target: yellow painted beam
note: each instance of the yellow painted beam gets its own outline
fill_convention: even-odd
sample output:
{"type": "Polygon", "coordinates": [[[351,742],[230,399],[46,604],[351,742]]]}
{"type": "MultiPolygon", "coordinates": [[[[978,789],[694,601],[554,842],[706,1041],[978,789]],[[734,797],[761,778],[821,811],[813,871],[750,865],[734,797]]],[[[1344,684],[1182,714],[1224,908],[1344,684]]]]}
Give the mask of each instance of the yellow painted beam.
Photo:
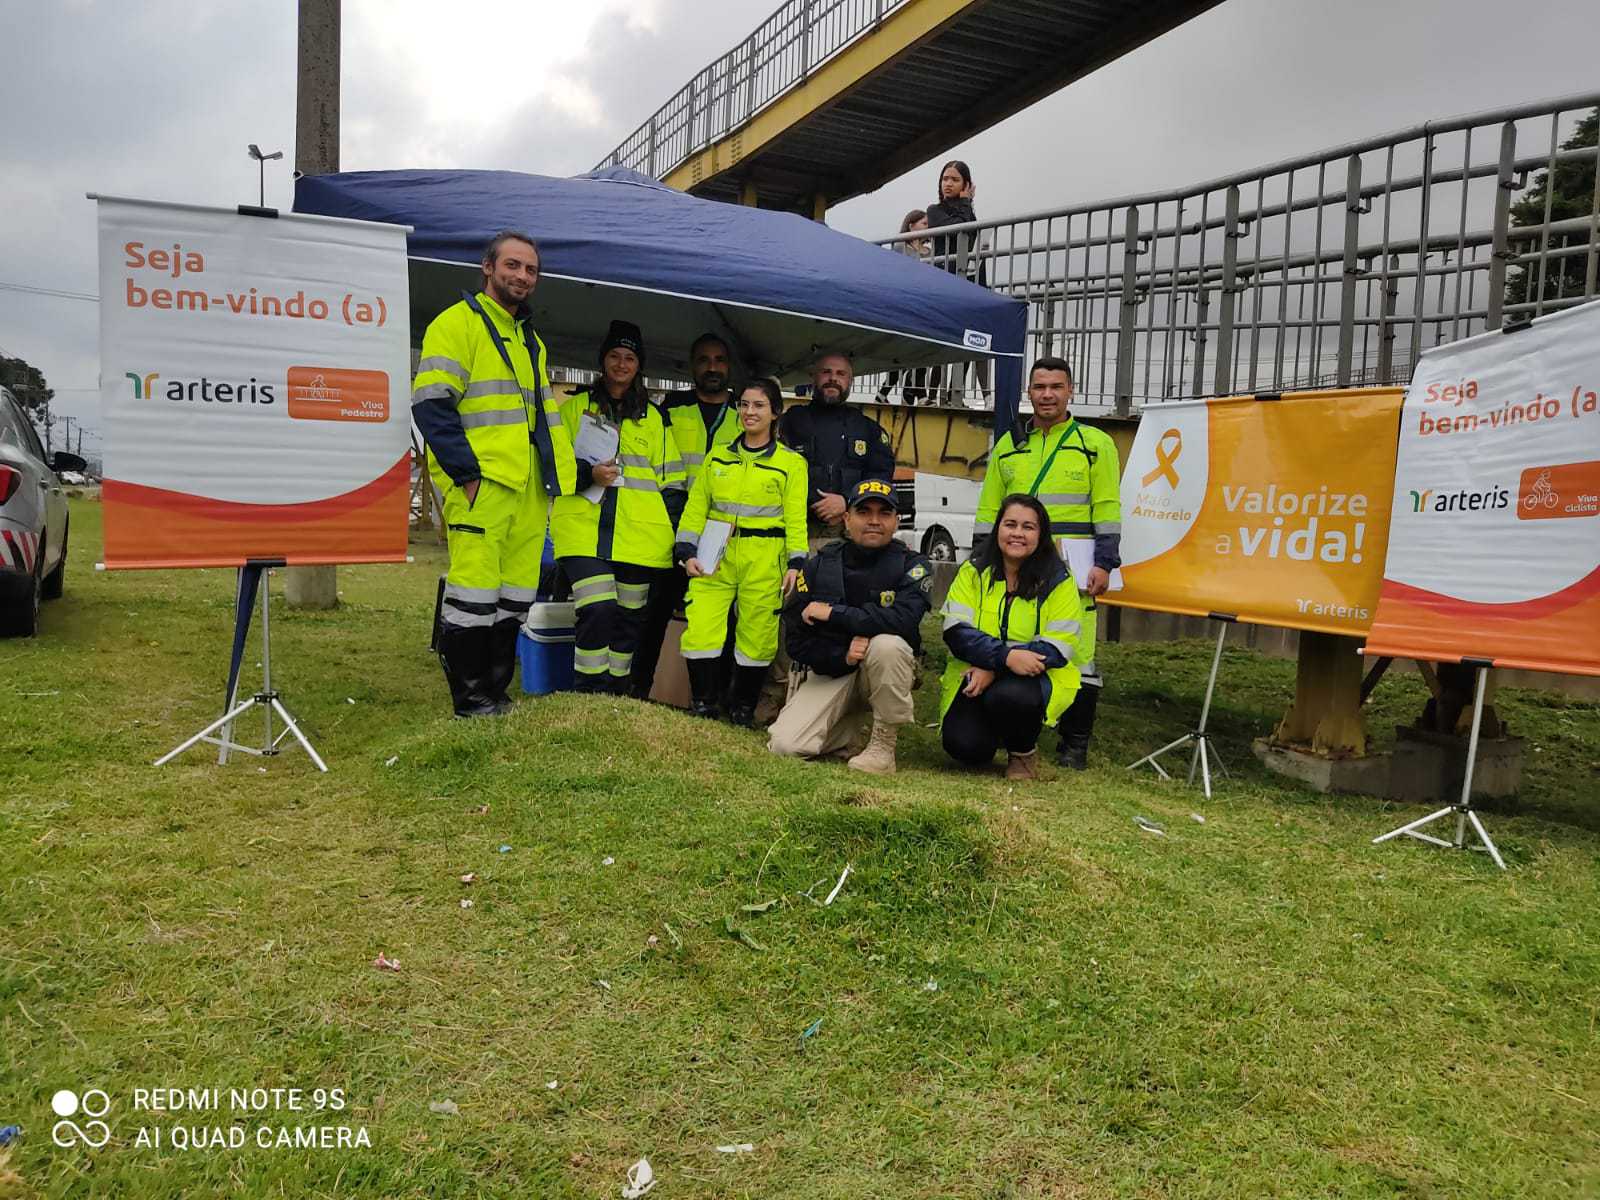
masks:
{"type": "Polygon", "coordinates": [[[886,16],[879,27],[815,70],[803,84],[790,90],[744,125],[694,155],[667,174],[662,182],[684,191],[725,172],[802,121],[812,113],[833,102],[965,10],[983,0],[914,0],[886,16]]]}

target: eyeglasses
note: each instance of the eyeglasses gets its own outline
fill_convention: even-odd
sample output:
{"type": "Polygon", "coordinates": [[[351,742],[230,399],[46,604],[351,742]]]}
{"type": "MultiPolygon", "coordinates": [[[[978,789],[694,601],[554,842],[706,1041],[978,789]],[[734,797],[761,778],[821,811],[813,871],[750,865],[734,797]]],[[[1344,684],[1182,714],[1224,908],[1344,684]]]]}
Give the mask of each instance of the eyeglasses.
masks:
{"type": "Polygon", "coordinates": [[[735,405],[736,409],[740,411],[755,411],[759,410],[770,411],[770,403],[765,399],[753,401],[740,399],[735,405]]]}

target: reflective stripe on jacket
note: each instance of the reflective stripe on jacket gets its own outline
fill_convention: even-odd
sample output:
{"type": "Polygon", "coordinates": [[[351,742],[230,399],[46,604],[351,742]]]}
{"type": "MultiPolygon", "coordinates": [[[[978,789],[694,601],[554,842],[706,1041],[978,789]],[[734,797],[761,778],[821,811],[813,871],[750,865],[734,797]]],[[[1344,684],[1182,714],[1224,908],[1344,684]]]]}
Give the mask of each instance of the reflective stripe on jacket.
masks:
{"type": "MultiPolygon", "coordinates": [[[[646,404],[642,416],[621,421],[616,459],[622,473],[615,486],[605,488],[598,504],[580,495],[562,495],[554,501],[551,524],[557,556],[587,556],[659,569],[672,566],[673,526],[662,498],[663,487],[682,486],[683,463],[655,404],[646,404]]],[[[566,399],[559,413],[566,437],[575,440],[584,413],[603,416],[590,391],[583,391],[566,399]]]]}
{"type": "Polygon", "coordinates": [[[1044,655],[1048,666],[1045,676],[1049,687],[1045,722],[1053,726],[1080,688],[1080,674],[1072,659],[1077,646],[1083,609],[1076,589],[1063,567],[1048,593],[1036,600],[1021,599],[1008,593],[1003,574],[980,573],[970,560],[959,568],[943,605],[943,637],[951,653],[941,681],[940,709],[941,719],[952,702],[969,667],[981,667],[1002,675],[1009,672],[1004,659],[1011,649],[1024,648],[1044,655]]]}

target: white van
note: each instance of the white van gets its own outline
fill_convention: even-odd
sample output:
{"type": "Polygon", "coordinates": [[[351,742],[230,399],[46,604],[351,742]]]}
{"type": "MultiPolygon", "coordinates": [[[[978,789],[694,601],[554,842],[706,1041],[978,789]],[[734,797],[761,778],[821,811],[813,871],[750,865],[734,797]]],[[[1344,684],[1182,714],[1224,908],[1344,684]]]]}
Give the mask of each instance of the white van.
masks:
{"type": "Polygon", "coordinates": [[[973,539],[976,509],[981,490],[981,482],[918,471],[911,480],[897,479],[895,484],[903,511],[897,535],[902,542],[936,562],[961,563],[969,557],[973,539]]]}

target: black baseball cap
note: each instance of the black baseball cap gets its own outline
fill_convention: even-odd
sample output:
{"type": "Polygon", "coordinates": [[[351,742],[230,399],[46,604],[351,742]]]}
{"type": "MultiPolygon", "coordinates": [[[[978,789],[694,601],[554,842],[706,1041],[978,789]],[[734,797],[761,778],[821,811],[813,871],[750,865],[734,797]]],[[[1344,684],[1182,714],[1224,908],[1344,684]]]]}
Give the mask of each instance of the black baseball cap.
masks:
{"type": "Polygon", "coordinates": [[[847,507],[854,508],[868,500],[876,500],[882,502],[898,514],[900,510],[898,497],[891,483],[880,479],[870,478],[861,481],[852,489],[847,499],[847,507]]]}

